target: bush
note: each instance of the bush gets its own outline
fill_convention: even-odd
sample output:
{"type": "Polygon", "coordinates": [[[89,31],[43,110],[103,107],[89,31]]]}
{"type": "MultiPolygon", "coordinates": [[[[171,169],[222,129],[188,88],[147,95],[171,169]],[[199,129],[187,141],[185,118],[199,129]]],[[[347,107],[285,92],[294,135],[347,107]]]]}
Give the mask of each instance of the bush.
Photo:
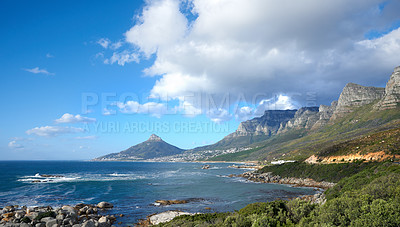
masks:
{"type": "Polygon", "coordinates": [[[21,221],[22,222],[26,223],[30,223],[31,221],[32,220],[28,217],[26,216],[22,218],[21,221]]]}

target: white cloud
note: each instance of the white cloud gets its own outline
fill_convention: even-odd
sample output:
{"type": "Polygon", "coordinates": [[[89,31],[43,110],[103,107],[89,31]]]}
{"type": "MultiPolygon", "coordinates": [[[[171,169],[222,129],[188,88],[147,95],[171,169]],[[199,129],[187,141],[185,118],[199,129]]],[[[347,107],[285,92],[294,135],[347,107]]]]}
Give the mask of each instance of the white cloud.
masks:
{"type": "Polygon", "coordinates": [[[98,40],[97,43],[98,44],[104,48],[107,49],[111,42],[108,38],[102,38],[98,40]]]}
{"type": "Polygon", "coordinates": [[[216,123],[220,123],[222,122],[229,121],[231,118],[232,117],[226,109],[219,108],[217,109],[209,109],[211,110],[207,111],[207,115],[210,119],[212,121],[216,123]]]}
{"type": "Polygon", "coordinates": [[[162,1],[149,1],[149,5],[145,7],[141,15],[138,19],[138,23],[125,33],[127,43],[128,42],[134,44],[139,47],[142,52],[148,57],[152,54],[156,52],[159,47],[173,45],[181,40],[186,32],[187,26],[187,19],[179,10],[180,1],[174,0],[164,0],[162,1]]]}
{"type": "Polygon", "coordinates": [[[27,130],[26,133],[29,135],[34,135],[48,137],[52,137],[57,136],[63,134],[67,134],[80,133],[85,131],[84,129],[80,128],[70,127],[50,126],[44,126],[40,127],[36,127],[32,129],[27,130]]]}
{"type": "Polygon", "coordinates": [[[11,141],[10,141],[8,145],[8,147],[15,149],[20,149],[24,148],[24,146],[20,144],[17,144],[19,143],[15,140],[11,141]]]}
{"type": "Polygon", "coordinates": [[[135,113],[147,114],[151,114],[151,115],[159,118],[160,117],[168,112],[167,106],[163,103],[149,102],[142,104],[139,103],[135,101],[127,101],[126,103],[118,102],[117,101],[116,105],[122,113],[132,114],[135,113]]]}
{"type": "Polygon", "coordinates": [[[116,63],[119,65],[123,66],[127,63],[134,62],[139,63],[139,58],[138,54],[130,52],[126,50],[125,50],[121,52],[114,52],[111,58],[107,59],[104,60],[104,64],[112,64],[116,63]]]}
{"type": "Polygon", "coordinates": [[[235,116],[236,119],[241,121],[245,121],[251,119],[254,115],[254,109],[248,106],[244,106],[244,107],[239,108],[236,113],[235,116]]]}
{"type": "MultiPolygon", "coordinates": [[[[318,104],[323,103],[327,104],[337,97],[344,85],[349,82],[360,83],[366,85],[380,85],[386,82],[392,69],[400,63],[400,28],[391,31],[387,28],[400,18],[400,2],[380,0],[325,0],[282,1],[266,0],[193,0],[189,1],[167,0],[149,0],[133,26],[125,34],[126,42],[134,46],[127,51],[128,57],[113,56],[105,62],[123,65],[131,61],[118,59],[132,59],[131,62],[139,62],[141,57],[155,56],[155,61],[150,67],[144,70],[147,75],[159,77],[151,90],[151,97],[159,97],[164,100],[185,100],[184,97],[194,93],[207,94],[214,94],[216,102],[221,101],[226,93],[236,96],[240,93],[249,102],[247,106],[254,106],[253,114],[259,114],[266,109],[289,109],[306,104],[308,100],[307,92],[315,92],[318,104]],[[261,104],[251,102],[260,92],[266,97],[271,97],[275,94],[288,94],[276,100],[265,98],[261,104]],[[382,32],[381,38],[369,39],[368,35],[371,31],[382,32]],[[186,17],[188,13],[194,13],[190,20],[186,17]],[[185,8],[189,4],[189,12],[182,12],[185,8]],[[388,3],[382,8],[384,2],[388,3]]],[[[215,120],[214,115],[222,114],[222,118],[227,119],[230,114],[224,114],[219,108],[207,109],[202,101],[198,103],[187,101],[195,110],[199,109],[215,120]]],[[[248,109],[241,109],[233,115],[239,119],[251,115],[248,109]]],[[[230,100],[238,100],[234,97],[230,100]]]]}
{"type": "Polygon", "coordinates": [[[112,115],[116,113],[115,111],[107,108],[104,108],[102,114],[106,116],[108,116],[112,115]]]}
{"type": "Polygon", "coordinates": [[[47,53],[46,56],[46,58],[54,58],[54,55],[53,55],[49,53],[47,53]]]}
{"type": "Polygon", "coordinates": [[[83,136],[81,137],[75,137],[75,139],[80,140],[93,140],[97,139],[97,136],[83,136]]]}
{"type": "Polygon", "coordinates": [[[52,75],[56,75],[53,73],[48,72],[46,69],[41,69],[38,67],[34,67],[36,68],[28,69],[24,69],[25,71],[30,72],[35,74],[39,74],[52,75]]]}
{"type": "Polygon", "coordinates": [[[70,113],[66,113],[60,118],[55,120],[56,123],[89,123],[94,122],[97,120],[94,118],[84,117],[78,114],[79,115],[68,114],[70,113]]]}
{"type": "Polygon", "coordinates": [[[122,41],[114,42],[114,43],[110,40],[107,38],[102,38],[98,40],[97,43],[98,44],[104,48],[105,49],[110,49],[114,50],[118,49],[122,46],[123,46],[124,43],[122,41]]]}
{"type": "Polygon", "coordinates": [[[123,42],[121,41],[117,41],[119,42],[112,43],[110,47],[110,48],[114,50],[118,49],[123,46],[123,42]]]}
{"type": "Polygon", "coordinates": [[[256,112],[256,114],[263,114],[265,110],[280,110],[297,109],[298,107],[290,97],[285,95],[280,94],[273,98],[269,99],[265,99],[261,101],[257,107],[256,112]]]}

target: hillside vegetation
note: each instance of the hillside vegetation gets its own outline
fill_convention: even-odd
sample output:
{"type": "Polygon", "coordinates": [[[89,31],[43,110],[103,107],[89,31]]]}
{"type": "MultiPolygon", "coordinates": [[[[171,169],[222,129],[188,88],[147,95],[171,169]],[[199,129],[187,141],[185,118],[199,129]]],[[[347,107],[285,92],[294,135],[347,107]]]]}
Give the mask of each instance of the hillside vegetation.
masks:
{"type": "Polygon", "coordinates": [[[362,147],[366,153],[384,147],[373,143],[377,143],[378,138],[390,142],[391,146],[386,149],[390,154],[398,152],[398,140],[395,139],[399,132],[400,124],[400,113],[399,109],[393,109],[377,111],[373,109],[374,103],[360,107],[352,112],[330,124],[318,130],[308,130],[304,129],[296,130],[292,130],[286,133],[273,136],[266,140],[252,145],[252,152],[245,152],[216,157],[212,160],[240,161],[249,160],[263,160],[270,161],[274,159],[285,159],[304,160],[314,154],[324,154],[333,153],[332,148],[336,146],[336,148],[344,147],[336,150],[340,153],[353,152],[347,148],[353,146],[357,147],[358,140],[365,137],[376,138],[373,142],[365,142],[362,147]],[[395,129],[390,133],[375,135],[373,134],[392,129],[395,129]],[[349,143],[349,139],[353,139],[354,143],[349,143]]]}
{"type": "MultiPolygon", "coordinates": [[[[258,203],[250,204],[239,211],[224,213],[199,214],[192,216],[185,215],[178,217],[167,223],[161,224],[158,226],[239,226],[248,227],[275,226],[400,226],[400,216],[398,215],[400,211],[400,166],[394,163],[386,162],[384,163],[371,163],[364,165],[359,163],[352,167],[358,166],[355,173],[347,177],[343,177],[334,188],[329,189],[326,193],[327,201],[323,205],[315,204],[298,199],[287,201],[280,200],[264,203],[258,203]]],[[[323,165],[328,169],[334,170],[341,165],[335,164],[323,165]]],[[[295,175],[299,177],[301,173],[300,169],[305,167],[298,167],[300,168],[295,175]]]]}

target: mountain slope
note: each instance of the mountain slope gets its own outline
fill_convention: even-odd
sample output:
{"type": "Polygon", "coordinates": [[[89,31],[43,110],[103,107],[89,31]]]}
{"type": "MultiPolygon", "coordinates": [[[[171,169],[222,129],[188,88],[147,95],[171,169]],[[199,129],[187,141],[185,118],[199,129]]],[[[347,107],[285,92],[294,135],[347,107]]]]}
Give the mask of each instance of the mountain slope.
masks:
{"type": "Polygon", "coordinates": [[[279,129],[291,119],[295,116],[297,110],[266,110],[262,116],[247,121],[241,122],[237,130],[223,138],[222,140],[214,144],[193,149],[193,151],[205,150],[209,150],[224,149],[230,148],[247,146],[258,142],[263,141],[278,133],[279,129]]]}
{"type": "Polygon", "coordinates": [[[295,117],[282,126],[276,134],[263,141],[250,145],[253,149],[232,154],[215,157],[213,160],[240,161],[247,160],[263,160],[270,161],[274,159],[290,159],[303,160],[314,154],[329,148],[330,146],[346,142],[351,139],[356,139],[382,131],[399,127],[400,111],[399,105],[400,99],[400,67],[396,67],[385,89],[381,88],[367,87],[350,83],[346,85],[341,94],[338,102],[334,101],[331,106],[327,106],[321,105],[318,111],[301,111],[308,114],[300,114],[300,109],[295,115],[295,117]],[[296,126],[295,122],[302,122],[296,126]]]}
{"type": "Polygon", "coordinates": [[[143,160],[162,157],[167,156],[182,154],[184,150],[172,145],[165,142],[161,138],[154,134],[152,134],[148,140],[139,144],[133,146],[125,150],[118,153],[114,153],[110,154],[94,159],[94,160],[98,161],[119,160],[143,160]]]}

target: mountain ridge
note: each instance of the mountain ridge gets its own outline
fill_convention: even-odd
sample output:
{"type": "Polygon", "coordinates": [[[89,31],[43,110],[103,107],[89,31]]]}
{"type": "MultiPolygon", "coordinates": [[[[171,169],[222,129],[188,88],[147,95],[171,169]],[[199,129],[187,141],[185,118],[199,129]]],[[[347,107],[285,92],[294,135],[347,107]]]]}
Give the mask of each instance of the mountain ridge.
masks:
{"type": "Polygon", "coordinates": [[[95,161],[105,161],[122,160],[126,160],[137,161],[150,159],[162,157],[166,156],[182,154],[185,150],[172,145],[162,140],[158,135],[152,134],[149,139],[143,142],[136,145],[132,146],[127,149],[117,153],[113,153],[109,154],[93,159],[95,161]]]}

